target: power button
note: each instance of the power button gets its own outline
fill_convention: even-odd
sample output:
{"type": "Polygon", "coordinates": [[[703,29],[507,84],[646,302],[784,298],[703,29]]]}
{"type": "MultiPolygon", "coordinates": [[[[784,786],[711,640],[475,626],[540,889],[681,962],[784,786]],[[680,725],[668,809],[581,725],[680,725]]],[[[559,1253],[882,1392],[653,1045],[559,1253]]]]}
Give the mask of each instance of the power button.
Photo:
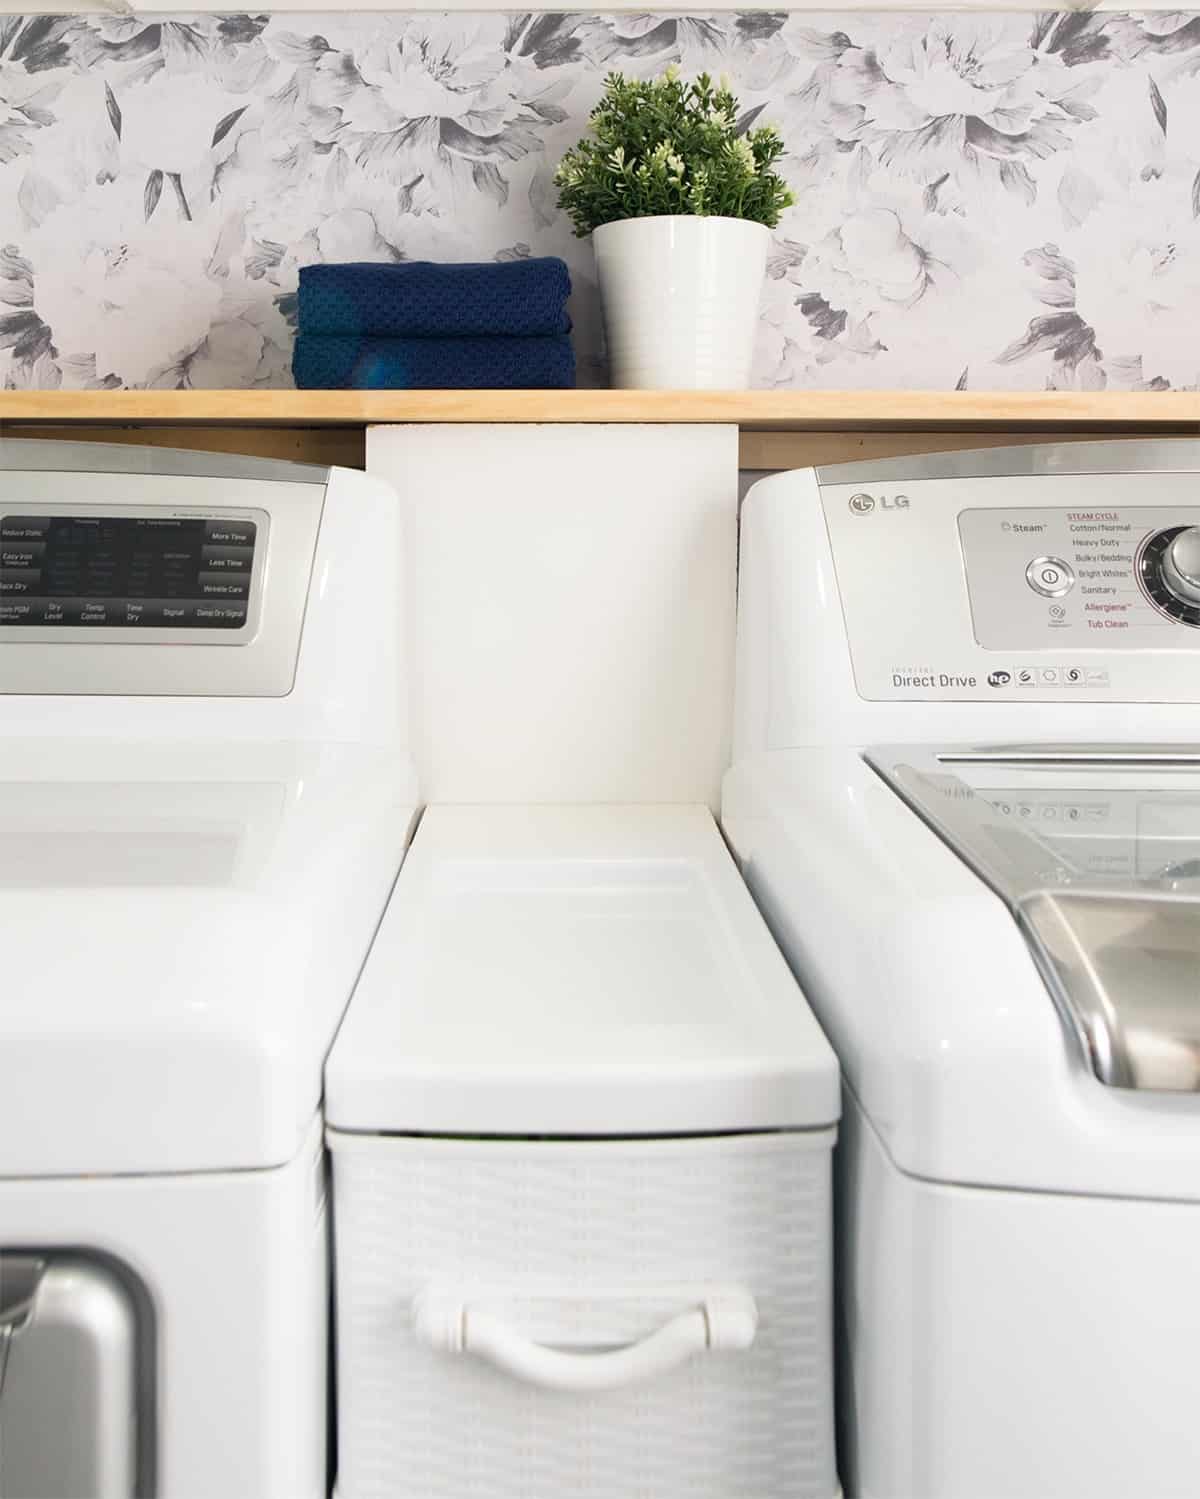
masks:
{"type": "Polygon", "coordinates": [[[1029,587],[1039,594],[1048,597],[1060,597],[1069,592],[1074,585],[1076,580],[1074,572],[1070,565],[1061,559],[1053,557],[1037,557],[1028,564],[1025,575],[1029,587]]]}

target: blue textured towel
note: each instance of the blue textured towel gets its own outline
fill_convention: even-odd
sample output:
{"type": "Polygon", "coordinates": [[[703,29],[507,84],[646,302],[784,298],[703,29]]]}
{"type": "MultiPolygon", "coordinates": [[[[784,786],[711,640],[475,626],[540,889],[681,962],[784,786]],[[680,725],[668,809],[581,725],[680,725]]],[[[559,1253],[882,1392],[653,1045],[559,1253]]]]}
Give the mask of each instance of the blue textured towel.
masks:
{"type": "Polygon", "coordinates": [[[313,336],[302,334],[295,342],[292,367],[296,386],[302,389],[430,389],[569,388],[575,385],[575,361],[569,337],[394,338],[313,336]]]}
{"type": "Polygon", "coordinates": [[[565,262],[549,256],[508,262],[447,264],[425,262],[318,264],[300,270],[298,302],[299,331],[304,334],[434,337],[499,335],[518,336],[548,336],[568,333],[571,325],[564,308],[572,286],[565,262]]]}

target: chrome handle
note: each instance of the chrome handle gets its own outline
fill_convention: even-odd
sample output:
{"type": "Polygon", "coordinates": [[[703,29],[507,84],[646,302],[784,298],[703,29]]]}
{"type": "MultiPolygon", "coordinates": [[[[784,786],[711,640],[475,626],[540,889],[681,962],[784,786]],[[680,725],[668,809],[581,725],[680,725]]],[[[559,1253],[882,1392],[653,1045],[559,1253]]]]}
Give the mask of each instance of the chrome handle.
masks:
{"type": "Polygon", "coordinates": [[[26,1324],[31,1316],[36,1295],[46,1263],[44,1259],[30,1256],[0,1256],[0,1401],[3,1400],[6,1376],[13,1338],[26,1324]]]}

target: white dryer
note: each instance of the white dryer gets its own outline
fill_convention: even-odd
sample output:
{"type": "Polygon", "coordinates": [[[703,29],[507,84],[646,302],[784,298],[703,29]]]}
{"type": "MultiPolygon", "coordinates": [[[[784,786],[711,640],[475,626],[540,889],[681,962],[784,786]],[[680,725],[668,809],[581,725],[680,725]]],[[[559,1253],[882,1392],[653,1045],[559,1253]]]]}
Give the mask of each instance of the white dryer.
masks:
{"type": "Polygon", "coordinates": [[[402,710],[399,650],[401,542],[397,500],[387,486],[360,473],[113,445],[0,442],[0,1271],[0,1494],[18,1499],[235,1499],[316,1499],[327,1492],[327,1220],[320,1114],[323,1064],[402,860],[416,801],[402,710]]]}
{"type": "Polygon", "coordinates": [[[743,518],[735,763],[724,783],[723,822],[746,877],[842,1061],[845,1096],[839,1162],[840,1460],[848,1494],[880,1499],[1156,1499],[1195,1494],[1200,1461],[1193,1361],[1200,1325],[1200,781],[1200,443],[1054,445],[912,458],[774,476],[753,487],[743,518]]]}

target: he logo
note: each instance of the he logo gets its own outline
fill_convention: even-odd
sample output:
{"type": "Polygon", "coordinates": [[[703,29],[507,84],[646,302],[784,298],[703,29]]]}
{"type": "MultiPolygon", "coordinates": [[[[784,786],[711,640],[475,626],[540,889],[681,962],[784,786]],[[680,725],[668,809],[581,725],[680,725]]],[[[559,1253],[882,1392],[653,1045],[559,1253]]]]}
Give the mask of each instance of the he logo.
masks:
{"type": "MultiPolygon", "coordinates": [[[[848,502],[850,510],[857,515],[868,515],[876,508],[876,498],[866,493],[858,493],[851,496],[848,502]]],[[[907,510],[909,506],[909,498],[901,493],[891,497],[880,496],[878,503],[881,510],[907,510]]]]}

